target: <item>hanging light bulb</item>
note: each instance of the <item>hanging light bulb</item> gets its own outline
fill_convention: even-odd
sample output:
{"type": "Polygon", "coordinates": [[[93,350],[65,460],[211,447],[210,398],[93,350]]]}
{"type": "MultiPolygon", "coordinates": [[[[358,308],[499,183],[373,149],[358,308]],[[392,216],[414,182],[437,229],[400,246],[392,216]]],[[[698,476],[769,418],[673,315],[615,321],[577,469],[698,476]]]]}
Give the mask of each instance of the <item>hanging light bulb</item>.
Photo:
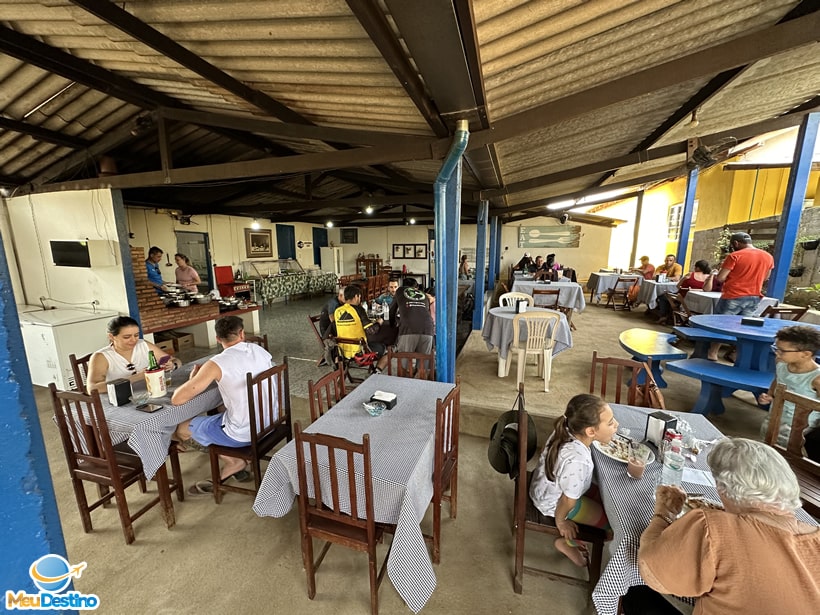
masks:
{"type": "Polygon", "coordinates": [[[412,225],[416,223],[416,222],[415,218],[410,218],[409,221],[410,224],[412,225]]]}
{"type": "Polygon", "coordinates": [[[327,221],[326,223],[326,227],[328,228],[332,228],[334,225],[332,221],[327,221]]]}
{"type": "Polygon", "coordinates": [[[255,230],[257,230],[261,228],[261,226],[257,219],[254,219],[251,225],[251,228],[255,230]]]}
{"type": "Polygon", "coordinates": [[[372,206],[367,206],[365,209],[365,211],[368,215],[373,213],[374,210],[372,206]]]}

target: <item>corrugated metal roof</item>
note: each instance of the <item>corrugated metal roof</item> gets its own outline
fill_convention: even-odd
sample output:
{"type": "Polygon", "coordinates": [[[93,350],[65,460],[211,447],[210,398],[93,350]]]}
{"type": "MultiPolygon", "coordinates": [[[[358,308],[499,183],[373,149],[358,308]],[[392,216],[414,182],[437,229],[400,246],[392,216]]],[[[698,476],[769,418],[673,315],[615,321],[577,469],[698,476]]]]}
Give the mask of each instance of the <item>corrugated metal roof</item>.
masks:
{"type": "MultiPolygon", "coordinates": [[[[816,14],[815,4],[781,0],[477,0],[455,3],[449,12],[434,0],[418,0],[419,19],[390,14],[391,0],[357,2],[355,13],[344,0],[296,1],[149,0],[113,4],[163,35],[153,44],[67,0],[32,2],[0,0],[0,25],[24,37],[17,47],[0,37],[0,118],[90,143],[88,151],[77,144],[53,143],[23,129],[0,128],[0,183],[36,185],[94,178],[100,155],[114,156],[121,177],[160,170],[160,148],[156,126],[147,114],[164,105],[232,118],[280,120],[361,131],[355,135],[383,132],[432,138],[459,116],[473,119],[473,132],[492,128],[545,104],[573,96],[591,103],[585,112],[546,113],[501,141],[490,138],[491,146],[473,151],[463,179],[467,204],[488,193],[495,215],[508,207],[552,198],[608,183],[684,168],[685,153],[641,164],[631,163],[615,175],[573,169],[621,157],[643,148],[674,144],[693,136],[707,136],[777,117],[820,95],[820,52],[816,41],[757,60],[733,76],[708,71],[623,100],[600,98],[594,88],[695,53],[764,31],[785,18],[799,19],[816,14]],[[175,42],[224,74],[203,72],[176,55],[175,42]],[[448,101],[476,101],[473,109],[438,107],[448,101]],[[438,49],[463,49],[463,57],[439,57],[438,49]],[[689,123],[689,109],[698,108],[698,130],[689,123]],[[544,185],[515,188],[529,179],[544,185]],[[562,175],[553,181],[537,179],[557,172],[562,175]],[[89,78],[100,69],[107,71],[96,82],[89,78]],[[87,64],[72,69],[73,58],[87,64]],[[437,17],[425,25],[425,12],[437,17]]],[[[282,213],[288,203],[301,203],[308,220],[323,210],[307,201],[353,197],[377,190],[390,195],[430,192],[445,148],[410,150],[402,143],[374,145],[382,164],[361,160],[361,140],[348,147],[343,134],[329,132],[327,137],[264,134],[252,126],[223,128],[208,125],[209,115],[198,124],[168,122],[167,131],[173,169],[272,159],[271,172],[253,169],[251,177],[213,181],[204,167],[196,184],[212,189],[148,183],[123,190],[127,201],[213,210],[228,203],[237,209],[271,205],[270,215],[282,213]],[[276,156],[339,152],[340,160],[310,159],[296,171],[277,171],[276,156]]]]}

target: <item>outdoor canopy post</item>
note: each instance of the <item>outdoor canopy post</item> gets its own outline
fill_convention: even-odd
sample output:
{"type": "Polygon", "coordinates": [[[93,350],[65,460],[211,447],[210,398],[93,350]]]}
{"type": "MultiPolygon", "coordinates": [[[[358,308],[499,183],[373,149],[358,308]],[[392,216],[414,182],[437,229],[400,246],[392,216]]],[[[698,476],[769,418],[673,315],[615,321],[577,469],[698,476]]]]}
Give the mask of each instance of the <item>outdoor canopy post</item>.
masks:
{"type": "Polygon", "coordinates": [[[488,278],[487,289],[493,291],[495,287],[498,274],[499,264],[499,247],[500,243],[498,230],[500,226],[498,216],[494,216],[490,218],[489,239],[490,249],[489,253],[488,278]]]}
{"type": "Polygon", "coordinates": [[[785,198],[776,235],[774,256],[775,266],[768,283],[766,295],[782,301],[785,295],[789,271],[797,238],[802,211],[802,203],[805,196],[812,165],[812,159],[820,122],[820,112],[805,115],[798,132],[794,155],[790,171],[785,198]]]}
{"type": "Polygon", "coordinates": [[[436,262],[436,353],[437,379],[442,382],[455,383],[455,348],[457,316],[458,245],[461,203],[461,167],[462,155],[467,145],[469,133],[467,120],[458,120],[451,147],[443,163],[435,182],[435,228],[436,262]]]}
{"type": "Polygon", "coordinates": [[[475,261],[474,292],[475,298],[472,321],[472,330],[480,330],[483,325],[483,306],[485,275],[485,261],[487,234],[488,208],[489,204],[487,200],[482,200],[479,205],[479,210],[477,221],[476,254],[475,261]]]}
{"type": "Polygon", "coordinates": [[[688,174],[682,215],[679,228],[679,240],[676,258],[676,262],[683,267],[687,256],[689,238],[693,215],[695,196],[699,175],[699,169],[695,166],[688,174]]]}

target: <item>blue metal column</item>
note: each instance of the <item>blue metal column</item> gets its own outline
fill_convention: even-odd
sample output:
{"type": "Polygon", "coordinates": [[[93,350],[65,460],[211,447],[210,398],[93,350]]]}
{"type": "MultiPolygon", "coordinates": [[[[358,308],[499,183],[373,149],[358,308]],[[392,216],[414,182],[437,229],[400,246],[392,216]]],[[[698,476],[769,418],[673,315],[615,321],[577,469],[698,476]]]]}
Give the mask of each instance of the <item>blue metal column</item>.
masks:
{"type": "Polygon", "coordinates": [[[2,590],[24,591],[29,594],[39,594],[29,574],[29,568],[34,561],[49,553],[67,556],[28,366],[14,298],[8,264],[0,237],[0,397],[3,401],[2,424],[0,431],[0,465],[3,469],[0,485],[0,533],[2,537],[2,590]]]}
{"type": "Polygon", "coordinates": [[[489,239],[490,247],[489,253],[488,278],[487,289],[493,291],[495,287],[499,268],[500,242],[500,235],[498,232],[499,226],[499,220],[497,216],[490,217],[489,239]]]}
{"type": "Polygon", "coordinates": [[[489,204],[487,200],[481,200],[479,207],[479,211],[477,219],[476,253],[475,268],[474,291],[475,299],[473,316],[472,321],[472,330],[478,330],[482,329],[483,323],[483,303],[485,283],[485,260],[487,235],[488,207],[489,204]]]}
{"type": "Polygon", "coordinates": [[[696,167],[688,173],[683,210],[679,230],[679,240],[676,260],[683,268],[687,255],[690,230],[692,221],[695,197],[699,174],[699,169],[696,167]]]}
{"type": "Polygon", "coordinates": [[[461,203],[461,161],[469,136],[467,120],[459,120],[451,147],[443,163],[435,182],[435,228],[436,258],[436,357],[437,379],[442,382],[455,383],[455,355],[457,316],[458,245],[461,203]]]}
{"type": "Polygon", "coordinates": [[[787,285],[788,276],[799,228],[802,211],[802,203],[805,196],[812,163],[812,158],[820,123],[820,113],[812,113],[805,116],[799,129],[784,202],[776,235],[774,256],[775,266],[768,283],[766,295],[783,301],[787,285]]]}

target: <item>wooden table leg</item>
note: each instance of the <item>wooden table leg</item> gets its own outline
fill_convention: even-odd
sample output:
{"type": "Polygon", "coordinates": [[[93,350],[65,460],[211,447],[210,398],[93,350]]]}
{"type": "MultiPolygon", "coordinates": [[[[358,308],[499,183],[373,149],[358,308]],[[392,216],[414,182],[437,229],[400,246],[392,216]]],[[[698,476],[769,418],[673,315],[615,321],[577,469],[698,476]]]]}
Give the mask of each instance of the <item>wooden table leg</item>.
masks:
{"type": "Polygon", "coordinates": [[[175,515],[173,503],[171,497],[168,475],[165,463],[164,462],[155,475],[155,479],[157,483],[160,500],[160,504],[162,509],[162,515],[168,529],[175,526],[175,515]]]}

